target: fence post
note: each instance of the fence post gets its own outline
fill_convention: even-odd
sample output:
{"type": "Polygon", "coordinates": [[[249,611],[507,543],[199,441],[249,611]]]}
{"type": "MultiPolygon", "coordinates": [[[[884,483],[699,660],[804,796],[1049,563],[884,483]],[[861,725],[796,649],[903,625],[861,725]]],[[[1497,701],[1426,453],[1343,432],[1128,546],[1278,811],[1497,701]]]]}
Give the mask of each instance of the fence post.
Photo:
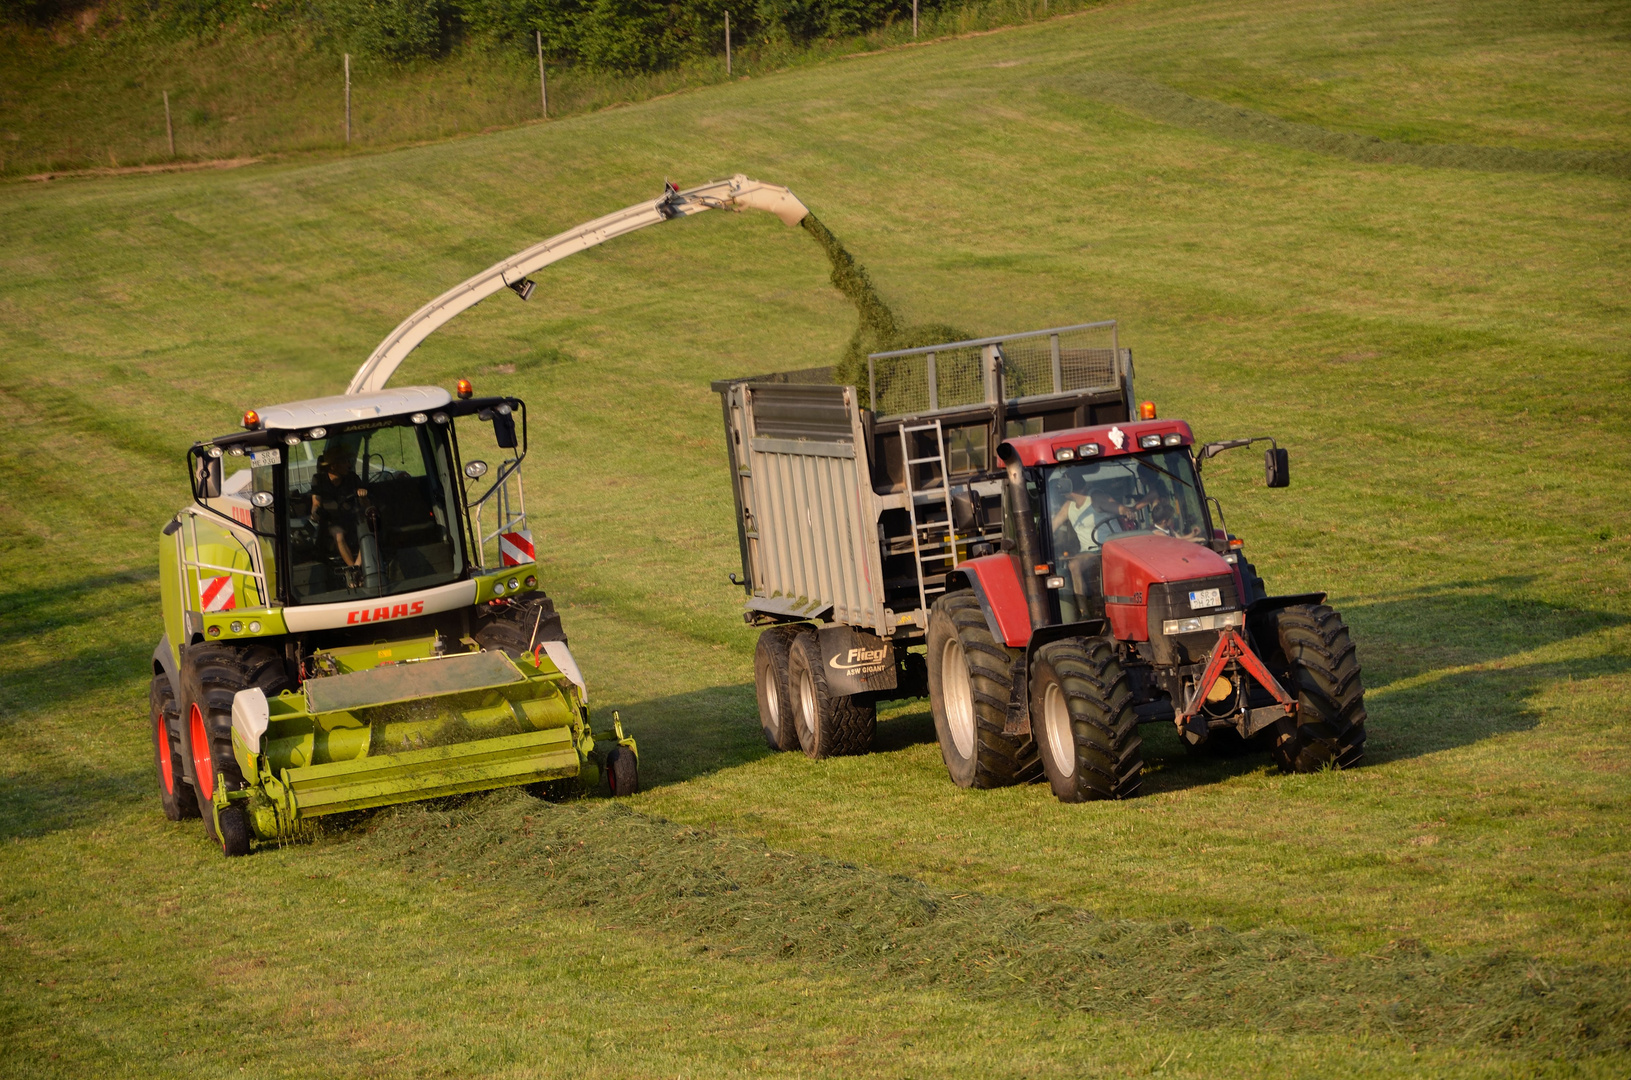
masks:
{"type": "Polygon", "coordinates": [[[162,92],[165,112],[167,137],[169,151],[169,155],[173,158],[176,152],[171,111],[167,90],[162,92]]]}
{"type": "Polygon", "coordinates": [[[540,81],[542,115],[546,120],[548,115],[547,96],[547,86],[541,40],[541,31],[535,31],[537,43],[537,51],[540,81]]]}
{"type": "Polygon", "coordinates": [[[913,0],[912,7],[912,35],[914,40],[918,37],[919,15],[919,0],[913,0]]]}
{"type": "Polygon", "coordinates": [[[732,60],[731,39],[729,15],[729,11],[727,9],[724,13],[725,43],[727,73],[727,77],[730,77],[732,73],[732,60]]]}
{"type": "Polygon", "coordinates": [[[351,88],[349,54],[344,54],[345,106],[345,141],[348,146],[351,141],[352,122],[351,107],[351,88]]]}

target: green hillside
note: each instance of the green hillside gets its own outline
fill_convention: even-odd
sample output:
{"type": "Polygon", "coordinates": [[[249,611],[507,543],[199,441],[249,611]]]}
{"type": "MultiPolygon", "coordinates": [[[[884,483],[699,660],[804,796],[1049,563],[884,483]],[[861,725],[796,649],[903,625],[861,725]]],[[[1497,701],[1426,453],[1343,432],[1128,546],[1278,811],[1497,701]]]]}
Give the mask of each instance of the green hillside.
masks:
{"type": "Polygon", "coordinates": [[[0,185],[0,1076],[85,1076],[1617,1076],[1631,1063],[1631,482],[1631,246],[1631,13],[1621,4],[1132,1],[1026,27],[824,64],[552,122],[400,150],[213,171],[0,185]],[[966,792],[947,781],[924,702],[886,713],[873,754],[823,762],[765,752],[756,721],[721,432],[711,378],[834,362],[855,326],[815,243],[764,214],[705,214],[619,240],[548,269],[528,305],[500,296],[467,314],[412,355],[397,383],[472,381],[527,398],[533,417],[528,493],[546,576],[601,714],[616,708],[640,740],[645,791],[628,803],[545,804],[514,792],[368,814],[306,842],[226,863],[201,835],[158,814],[144,711],[157,618],[157,530],[187,497],[181,455],[195,437],[232,430],[244,407],[338,391],[377,341],[428,297],[539,238],[660,191],[737,171],[792,187],[864,264],[901,319],[993,333],[1113,316],[1136,358],[1141,393],[1209,439],[1270,432],[1291,450],[1293,487],[1269,492],[1249,457],[1213,461],[1207,483],[1275,590],[1326,589],[1354,628],[1369,690],[1370,756],[1356,772],[1281,777],[1261,758],[1191,759],[1167,731],[1148,730],[1145,795],[1128,803],[1061,806],[1041,787],[966,792]]]}

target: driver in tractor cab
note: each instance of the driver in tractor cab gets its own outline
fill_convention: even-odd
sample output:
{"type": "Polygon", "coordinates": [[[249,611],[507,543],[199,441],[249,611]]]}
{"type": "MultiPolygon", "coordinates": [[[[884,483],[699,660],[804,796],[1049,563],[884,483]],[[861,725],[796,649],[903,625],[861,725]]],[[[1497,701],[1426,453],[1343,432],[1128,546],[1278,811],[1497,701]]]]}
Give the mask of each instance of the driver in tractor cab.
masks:
{"type": "Polygon", "coordinates": [[[361,561],[360,547],[356,538],[358,519],[368,492],[353,468],[353,450],[342,444],[333,444],[324,450],[318,460],[318,469],[311,486],[312,509],[311,516],[321,535],[331,537],[345,567],[348,582],[354,577],[361,561]]]}

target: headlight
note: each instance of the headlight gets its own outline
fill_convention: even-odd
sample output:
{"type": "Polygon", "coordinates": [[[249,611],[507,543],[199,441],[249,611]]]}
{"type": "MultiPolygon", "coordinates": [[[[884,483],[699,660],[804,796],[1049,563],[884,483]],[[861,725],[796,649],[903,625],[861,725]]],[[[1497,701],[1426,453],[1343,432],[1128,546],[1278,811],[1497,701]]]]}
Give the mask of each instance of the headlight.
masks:
{"type": "Polygon", "coordinates": [[[284,440],[285,444],[292,447],[297,445],[302,441],[300,435],[291,433],[291,434],[285,436],[284,440]]]}
{"type": "Polygon", "coordinates": [[[1055,453],[1056,460],[1062,462],[1074,460],[1076,455],[1075,451],[1071,448],[1058,448],[1055,453]]]}
{"type": "Polygon", "coordinates": [[[1139,446],[1142,448],[1152,448],[1159,447],[1162,442],[1162,436],[1155,434],[1150,434],[1139,437],[1139,446]]]}
{"type": "Polygon", "coordinates": [[[311,439],[321,439],[325,437],[327,433],[325,427],[318,426],[310,430],[307,437],[311,439]]]}
{"type": "Polygon", "coordinates": [[[257,634],[261,632],[262,626],[259,621],[251,621],[248,625],[248,629],[251,634],[257,634]]]}
{"type": "Polygon", "coordinates": [[[508,589],[513,592],[520,588],[520,581],[516,578],[512,577],[508,582],[508,589]]]}
{"type": "Polygon", "coordinates": [[[493,589],[494,596],[502,596],[506,590],[506,586],[502,581],[494,582],[493,589]]]}
{"type": "Polygon", "coordinates": [[[428,419],[427,414],[420,412],[418,412],[411,415],[410,419],[413,424],[420,425],[426,423],[428,419]]]}
{"type": "Polygon", "coordinates": [[[450,421],[446,413],[438,412],[432,415],[432,419],[438,424],[445,425],[450,421]]]}
{"type": "Polygon", "coordinates": [[[536,576],[530,575],[526,577],[524,584],[529,588],[535,588],[537,584],[537,580],[536,576]]]}
{"type": "Polygon", "coordinates": [[[1094,457],[1100,454],[1102,449],[1100,445],[1096,443],[1089,443],[1078,446],[1075,450],[1080,457],[1094,457]]]}
{"type": "Polygon", "coordinates": [[[1178,446],[1182,444],[1182,435],[1178,433],[1170,433],[1163,437],[1163,444],[1166,446],[1178,446]]]}
{"type": "Polygon", "coordinates": [[[1064,587],[1064,578],[1061,576],[1053,576],[1046,579],[1045,583],[1047,588],[1052,589],[1060,589],[1064,587]]]}
{"type": "Polygon", "coordinates": [[[510,406],[506,403],[500,403],[494,411],[500,415],[510,415],[512,411],[510,406]]]}
{"type": "Polygon", "coordinates": [[[1162,623],[1162,634],[1169,635],[1219,630],[1229,627],[1240,627],[1244,625],[1245,614],[1242,610],[1182,619],[1166,620],[1162,623]]]}
{"type": "Polygon", "coordinates": [[[242,632],[244,628],[243,622],[239,620],[235,620],[230,623],[229,628],[233,634],[238,634],[242,632]]]}
{"type": "Polygon", "coordinates": [[[275,500],[274,495],[270,492],[261,491],[255,492],[250,496],[251,503],[256,507],[264,509],[272,506],[275,500]]]}

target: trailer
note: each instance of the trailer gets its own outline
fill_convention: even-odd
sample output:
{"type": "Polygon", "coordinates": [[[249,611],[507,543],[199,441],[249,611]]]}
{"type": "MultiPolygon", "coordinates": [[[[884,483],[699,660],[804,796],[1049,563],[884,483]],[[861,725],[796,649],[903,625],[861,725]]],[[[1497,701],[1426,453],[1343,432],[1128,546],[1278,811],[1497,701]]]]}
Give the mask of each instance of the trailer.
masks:
{"type": "Polygon", "coordinates": [[[991,787],[1045,777],[1061,801],[1131,797],[1142,785],[1141,723],[1172,722],[1185,744],[1198,750],[1248,741],[1266,745],[1283,770],[1301,772],[1358,764],[1366,737],[1363,689],[1354,641],[1322,592],[1271,596],[1201,483],[1202,466],[1219,453],[1264,442],[1267,487],[1289,485],[1288,452],[1266,435],[1198,445],[1187,422],[1159,418],[1153,402],[1134,402],[1132,360],[1112,320],[871,355],[866,388],[833,385],[826,369],[715,382],[722,403],[741,557],[745,621],[764,627],[755,652],[755,683],[767,745],[819,757],[864,751],[873,739],[877,701],[928,696],[947,772],[962,787],[991,787]]]}

